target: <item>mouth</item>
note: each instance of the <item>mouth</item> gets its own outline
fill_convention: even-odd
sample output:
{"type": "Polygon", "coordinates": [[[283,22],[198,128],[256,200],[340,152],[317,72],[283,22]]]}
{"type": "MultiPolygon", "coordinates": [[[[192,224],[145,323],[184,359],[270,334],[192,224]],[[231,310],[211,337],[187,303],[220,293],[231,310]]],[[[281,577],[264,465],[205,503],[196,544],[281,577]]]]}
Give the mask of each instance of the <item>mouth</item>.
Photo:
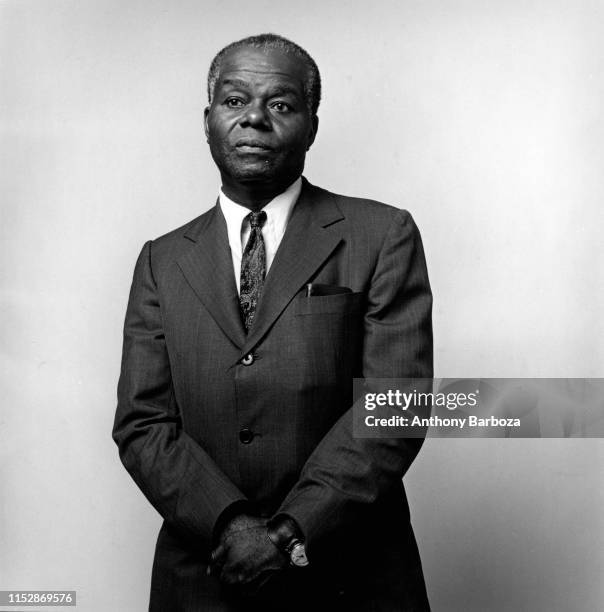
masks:
{"type": "Polygon", "coordinates": [[[257,153],[266,152],[272,150],[271,146],[261,140],[244,138],[237,141],[235,144],[236,149],[241,152],[248,153],[257,153]]]}

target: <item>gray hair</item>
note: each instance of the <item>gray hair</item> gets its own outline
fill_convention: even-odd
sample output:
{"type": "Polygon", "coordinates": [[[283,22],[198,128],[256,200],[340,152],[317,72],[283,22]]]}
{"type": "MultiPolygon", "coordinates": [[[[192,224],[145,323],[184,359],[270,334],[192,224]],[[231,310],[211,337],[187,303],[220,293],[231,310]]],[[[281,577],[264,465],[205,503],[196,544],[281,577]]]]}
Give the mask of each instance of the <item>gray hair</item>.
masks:
{"type": "Polygon", "coordinates": [[[220,75],[221,64],[224,57],[230,51],[244,47],[252,47],[263,51],[276,49],[299,58],[305,65],[307,69],[307,76],[303,85],[306,104],[311,115],[316,115],[321,97],[321,80],[319,71],[315,62],[305,49],[282,36],[270,33],[250,36],[227,45],[217,53],[211,63],[208,75],[207,85],[208,101],[212,103],[215,87],[220,75]]]}

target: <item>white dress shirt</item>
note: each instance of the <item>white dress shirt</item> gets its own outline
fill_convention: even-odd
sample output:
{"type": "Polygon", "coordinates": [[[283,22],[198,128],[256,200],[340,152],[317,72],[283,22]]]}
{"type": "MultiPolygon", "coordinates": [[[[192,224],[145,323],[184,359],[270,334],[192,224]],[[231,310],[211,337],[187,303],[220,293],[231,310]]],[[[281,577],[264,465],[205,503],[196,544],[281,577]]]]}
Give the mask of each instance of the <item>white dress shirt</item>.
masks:
{"type": "MultiPolygon", "coordinates": [[[[266,272],[268,272],[284,234],[294,206],[300,194],[302,183],[301,176],[285,190],[261,209],[266,213],[267,218],[262,228],[262,235],[265,243],[266,257],[266,272]]],[[[238,294],[240,291],[240,279],[242,254],[251,232],[249,220],[245,218],[251,211],[247,208],[232,201],[221,190],[219,196],[219,204],[227,225],[228,239],[232,257],[236,283],[238,294]]]]}

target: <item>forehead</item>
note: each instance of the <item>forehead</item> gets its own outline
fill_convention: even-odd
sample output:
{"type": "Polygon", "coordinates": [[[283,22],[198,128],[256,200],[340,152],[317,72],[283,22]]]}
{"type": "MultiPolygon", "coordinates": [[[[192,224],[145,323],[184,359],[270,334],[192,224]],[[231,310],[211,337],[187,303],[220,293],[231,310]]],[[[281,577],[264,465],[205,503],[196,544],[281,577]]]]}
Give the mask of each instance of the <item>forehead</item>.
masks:
{"type": "Polygon", "coordinates": [[[227,52],[221,62],[218,84],[219,86],[226,80],[238,77],[254,83],[275,82],[282,82],[298,88],[302,93],[307,75],[307,69],[302,60],[277,49],[271,49],[263,50],[251,47],[244,47],[227,52]]]}

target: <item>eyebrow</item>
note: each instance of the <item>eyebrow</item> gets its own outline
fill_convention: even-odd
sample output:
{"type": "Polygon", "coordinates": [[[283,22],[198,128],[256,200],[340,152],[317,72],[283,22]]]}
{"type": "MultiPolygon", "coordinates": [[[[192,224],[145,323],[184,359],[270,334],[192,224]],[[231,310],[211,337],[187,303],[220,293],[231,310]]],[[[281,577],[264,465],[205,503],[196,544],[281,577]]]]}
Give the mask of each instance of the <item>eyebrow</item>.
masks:
{"type": "Polygon", "coordinates": [[[290,94],[296,96],[300,94],[298,90],[292,87],[284,86],[279,86],[270,92],[272,96],[277,96],[286,94],[290,94]]]}

